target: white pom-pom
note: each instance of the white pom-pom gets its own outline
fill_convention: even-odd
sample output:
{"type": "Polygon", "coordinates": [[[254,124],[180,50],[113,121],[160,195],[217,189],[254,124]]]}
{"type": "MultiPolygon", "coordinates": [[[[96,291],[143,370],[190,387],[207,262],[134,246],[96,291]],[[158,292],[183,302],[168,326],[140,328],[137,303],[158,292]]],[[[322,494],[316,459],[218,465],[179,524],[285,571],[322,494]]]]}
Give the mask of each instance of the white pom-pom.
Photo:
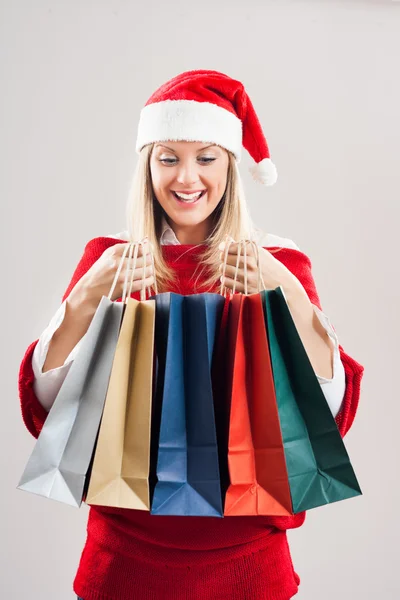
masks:
{"type": "Polygon", "coordinates": [[[269,186],[274,185],[277,180],[277,172],[276,168],[274,164],[269,157],[261,161],[254,166],[250,167],[249,170],[252,175],[254,180],[264,185],[269,186]]]}

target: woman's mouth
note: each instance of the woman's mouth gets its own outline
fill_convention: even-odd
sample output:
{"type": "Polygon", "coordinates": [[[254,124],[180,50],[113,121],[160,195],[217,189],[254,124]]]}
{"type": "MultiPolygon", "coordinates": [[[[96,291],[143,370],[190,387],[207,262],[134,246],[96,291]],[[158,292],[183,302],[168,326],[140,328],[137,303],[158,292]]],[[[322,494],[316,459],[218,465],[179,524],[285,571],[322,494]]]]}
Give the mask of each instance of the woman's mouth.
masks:
{"type": "Polygon", "coordinates": [[[196,203],[206,194],[207,190],[203,190],[202,192],[195,194],[179,194],[176,192],[171,190],[172,193],[175,199],[180,203],[186,205],[192,205],[196,203]]]}

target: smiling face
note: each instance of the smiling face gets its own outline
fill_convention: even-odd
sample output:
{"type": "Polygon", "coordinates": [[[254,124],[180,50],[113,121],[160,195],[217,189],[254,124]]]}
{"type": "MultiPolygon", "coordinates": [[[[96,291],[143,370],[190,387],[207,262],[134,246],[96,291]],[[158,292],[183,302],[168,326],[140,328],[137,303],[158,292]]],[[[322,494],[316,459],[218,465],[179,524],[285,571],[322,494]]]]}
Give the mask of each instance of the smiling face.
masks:
{"type": "Polygon", "coordinates": [[[155,143],[150,160],[150,166],[153,188],[156,198],[167,215],[170,224],[181,243],[197,244],[205,239],[209,232],[211,221],[210,217],[222,198],[226,187],[229,159],[228,152],[219,146],[198,142],[176,142],[169,141],[155,143]],[[185,193],[183,197],[179,198],[178,193],[185,193]],[[200,196],[196,192],[201,192],[200,196]]]}

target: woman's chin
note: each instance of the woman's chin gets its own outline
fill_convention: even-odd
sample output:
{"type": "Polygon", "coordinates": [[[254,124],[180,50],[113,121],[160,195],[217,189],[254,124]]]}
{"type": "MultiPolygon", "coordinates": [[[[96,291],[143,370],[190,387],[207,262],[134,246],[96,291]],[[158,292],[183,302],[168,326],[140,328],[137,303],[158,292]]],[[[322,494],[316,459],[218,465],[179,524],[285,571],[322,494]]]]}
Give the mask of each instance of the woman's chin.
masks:
{"type": "Polygon", "coordinates": [[[198,213],[197,214],[193,211],[190,215],[189,213],[182,215],[180,212],[176,213],[176,211],[171,211],[171,213],[167,213],[170,220],[178,226],[194,226],[198,225],[208,218],[209,215],[202,215],[198,213]]]}

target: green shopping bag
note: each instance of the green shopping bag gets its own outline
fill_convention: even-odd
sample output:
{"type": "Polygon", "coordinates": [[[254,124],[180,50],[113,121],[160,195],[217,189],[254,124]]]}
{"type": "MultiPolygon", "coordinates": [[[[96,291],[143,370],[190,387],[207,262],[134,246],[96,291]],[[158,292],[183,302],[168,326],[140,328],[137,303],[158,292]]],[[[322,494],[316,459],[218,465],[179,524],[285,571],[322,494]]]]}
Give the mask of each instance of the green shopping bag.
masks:
{"type": "Polygon", "coordinates": [[[281,287],[274,289],[261,291],[264,309],[275,389],[294,514],[319,506],[350,498],[362,494],[341,436],[295,325],[281,287]]]}

